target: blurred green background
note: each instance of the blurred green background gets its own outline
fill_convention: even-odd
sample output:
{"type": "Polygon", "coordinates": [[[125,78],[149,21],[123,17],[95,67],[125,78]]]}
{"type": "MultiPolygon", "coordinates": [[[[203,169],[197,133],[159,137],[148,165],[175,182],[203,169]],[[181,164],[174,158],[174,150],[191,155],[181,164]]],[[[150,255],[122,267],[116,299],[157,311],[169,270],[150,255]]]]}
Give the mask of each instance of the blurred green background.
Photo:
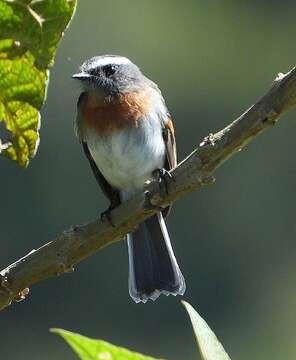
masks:
{"type": "MultiPolygon", "coordinates": [[[[61,44],[51,76],[47,102],[42,111],[41,143],[37,155],[27,170],[23,170],[7,159],[0,159],[1,191],[0,263],[2,268],[70,226],[96,218],[107,205],[91,173],[89,166],[73,133],[76,101],[80,91],[78,84],[71,79],[71,75],[86,58],[99,54],[112,53],[128,56],[141,67],[145,74],[159,84],[175,121],[179,160],[189,153],[208,133],[221,129],[241,113],[265,92],[278,72],[286,72],[296,63],[295,20],[296,3],[292,1],[214,1],[134,0],[98,1],[84,0],[79,2],[76,15],[61,44]]],[[[296,174],[294,154],[295,109],[274,128],[261,136],[218,171],[216,185],[205,188],[177,202],[169,220],[169,228],[179,263],[186,278],[188,289],[184,298],[194,306],[214,330],[233,359],[296,359],[295,333],[296,327],[296,251],[295,194],[296,174]]],[[[128,265],[126,245],[122,242],[107,248],[79,265],[74,273],[36,285],[25,302],[13,305],[0,314],[1,359],[43,360],[56,359],[70,360],[76,357],[60,339],[48,333],[49,327],[60,327],[105,340],[145,353],[174,360],[199,358],[189,322],[179,298],[161,297],[157,302],[137,305],[129,298],[127,287],[128,265]]]]}

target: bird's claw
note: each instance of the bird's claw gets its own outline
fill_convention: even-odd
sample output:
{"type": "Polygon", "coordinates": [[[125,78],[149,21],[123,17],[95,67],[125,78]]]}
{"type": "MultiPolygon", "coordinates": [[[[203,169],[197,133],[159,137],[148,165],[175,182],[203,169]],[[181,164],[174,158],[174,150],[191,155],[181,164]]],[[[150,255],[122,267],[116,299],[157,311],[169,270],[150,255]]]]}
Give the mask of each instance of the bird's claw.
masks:
{"type": "Polygon", "coordinates": [[[159,168],[161,169],[156,169],[153,173],[153,174],[157,179],[158,180],[160,185],[160,190],[162,194],[165,190],[165,194],[167,195],[169,194],[168,187],[169,189],[169,184],[168,179],[173,179],[173,177],[169,171],[163,168],[159,168]]]}
{"type": "Polygon", "coordinates": [[[112,220],[111,213],[111,211],[115,208],[111,206],[107,209],[107,210],[101,213],[100,217],[101,221],[105,221],[105,219],[107,220],[109,224],[113,227],[116,227],[112,220]]]}

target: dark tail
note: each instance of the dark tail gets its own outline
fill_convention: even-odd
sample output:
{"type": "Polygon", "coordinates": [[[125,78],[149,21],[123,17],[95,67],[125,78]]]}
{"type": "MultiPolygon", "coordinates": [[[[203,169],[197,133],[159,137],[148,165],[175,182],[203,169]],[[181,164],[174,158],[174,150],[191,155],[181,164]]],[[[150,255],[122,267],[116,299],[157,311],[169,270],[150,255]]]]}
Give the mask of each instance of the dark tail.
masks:
{"type": "Polygon", "coordinates": [[[161,294],[183,295],[186,288],[185,282],[174,255],[170,240],[162,214],[160,213],[148,219],[142,224],[138,228],[134,233],[128,235],[129,267],[129,293],[135,302],[141,302],[145,303],[148,299],[155,300],[161,294]]]}

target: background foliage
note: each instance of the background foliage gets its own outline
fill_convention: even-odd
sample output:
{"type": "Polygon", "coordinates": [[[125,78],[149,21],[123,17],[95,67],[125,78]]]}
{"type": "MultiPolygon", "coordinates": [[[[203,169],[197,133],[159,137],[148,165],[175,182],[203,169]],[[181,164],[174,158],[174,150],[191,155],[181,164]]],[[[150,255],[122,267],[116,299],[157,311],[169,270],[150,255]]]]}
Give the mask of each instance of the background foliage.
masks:
{"type": "MultiPolygon", "coordinates": [[[[41,142],[38,153],[28,170],[24,171],[8,160],[0,160],[1,192],[0,263],[3,267],[71,225],[95,218],[108,205],[99,190],[73,133],[76,100],[80,92],[78,85],[70,78],[84,59],[97,54],[114,53],[126,55],[140,65],[144,72],[158,83],[163,92],[175,122],[180,160],[205,135],[221,128],[245,109],[266,90],[277,73],[286,71],[295,64],[295,2],[257,1],[228,0],[223,2],[213,1],[188,0],[186,4],[173,0],[156,1],[114,0],[107,2],[84,0],[78,4],[77,14],[59,49],[56,64],[52,71],[47,102],[42,111],[41,142]]],[[[261,136],[244,151],[219,170],[216,185],[204,189],[177,203],[169,219],[169,228],[188,287],[185,298],[197,307],[234,359],[246,360],[279,359],[294,359],[296,352],[294,335],[296,318],[295,205],[295,189],[296,177],[294,152],[295,110],[274,129],[261,136]]],[[[48,334],[46,329],[56,326],[98,338],[154,356],[173,360],[186,359],[196,359],[197,355],[191,330],[184,318],[184,313],[177,298],[164,297],[155,303],[136,305],[129,298],[127,288],[127,257],[125,244],[121,243],[108,248],[79,266],[73,274],[35,286],[27,301],[11,307],[0,314],[1,357],[28,360],[73,359],[73,353],[58,339],[48,334]]]]}
{"type": "MultiPolygon", "coordinates": [[[[51,332],[61,336],[68,344],[78,356],[82,360],[95,360],[99,359],[120,360],[157,360],[157,359],[141,354],[128,350],[128,349],[116,346],[101,340],[93,339],[66,330],[54,328],[51,332]]],[[[230,359],[224,348],[206,322],[189,303],[182,301],[183,304],[190,318],[202,360],[230,360],[230,359]]]]}
{"type": "Polygon", "coordinates": [[[27,166],[30,158],[34,157],[38,147],[39,141],[40,116],[39,110],[45,99],[49,75],[48,68],[53,65],[56,49],[66,27],[71,18],[76,5],[76,0],[20,0],[14,1],[0,0],[0,7],[0,122],[4,122],[5,128],[9,134],[8,139],[0,138],[0,153],[16,161],[23,167],[27,166]]]}

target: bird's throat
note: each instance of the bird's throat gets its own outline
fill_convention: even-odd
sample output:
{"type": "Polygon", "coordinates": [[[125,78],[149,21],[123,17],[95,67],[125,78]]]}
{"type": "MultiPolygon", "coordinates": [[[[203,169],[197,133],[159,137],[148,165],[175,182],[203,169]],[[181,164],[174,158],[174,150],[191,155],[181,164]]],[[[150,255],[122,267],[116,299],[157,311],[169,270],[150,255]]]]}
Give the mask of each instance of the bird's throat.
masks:
{"type": "Polygon", "coordinates": [[[147,92],[136,92],[121,94],[114,96],[105,96],[105,97],[92,94],[88,94],[83,102],[81,110],[82,114],[83,124],[82,128],[95,130],[100,135],[107,135],[127,127],[139,127],[141,121],[143,121],[148,114],[150,105],[149,98],[146,93],[147,92]]]}

